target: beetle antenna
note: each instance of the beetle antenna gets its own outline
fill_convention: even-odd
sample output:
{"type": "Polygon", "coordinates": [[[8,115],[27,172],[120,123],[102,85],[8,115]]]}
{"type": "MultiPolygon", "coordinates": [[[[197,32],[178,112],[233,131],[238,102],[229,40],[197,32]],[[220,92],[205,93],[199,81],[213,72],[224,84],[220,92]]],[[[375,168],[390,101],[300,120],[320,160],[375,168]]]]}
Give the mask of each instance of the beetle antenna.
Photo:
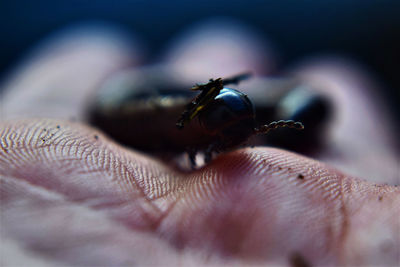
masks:
{"type": "Polygon", "coordinates": [[[249,72],[245,72],[245,73],[240,74],[227,78],[223,79],[222,81],[223,85],[233,84],[237,84],[244,80],[245,80],[251,77],[253,75],[249,72]]]}
{"type": "Polygon", "coordinates": [[[292,120],[278,120],[280,121],[275,121],[270,123],[266,125],[263,125],[258,128],[256,128],[254,129],[256,134],[265,134],[272,130],[279,128],[288,127],[286,128],[291,128],[299,130],[303,130],[304,129],[304,125],[300,122],[296,122],[292,120]]]}

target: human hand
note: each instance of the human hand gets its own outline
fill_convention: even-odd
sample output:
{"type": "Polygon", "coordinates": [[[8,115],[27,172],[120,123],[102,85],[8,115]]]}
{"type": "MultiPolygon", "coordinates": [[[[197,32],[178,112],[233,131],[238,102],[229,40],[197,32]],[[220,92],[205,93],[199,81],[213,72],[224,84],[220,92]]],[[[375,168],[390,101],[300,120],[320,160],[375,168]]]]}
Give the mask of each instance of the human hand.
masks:
{"type": "MultiPolygon", "coordinates": [[[[399,261],[400,236],[399,189],[382,183],[399,183],[397,153],[393,146],[390,124],[381,105],[365,93],[363,85],[371,86],[369,78],[352,67],[343,72],[343,65],[330,61],[308,63],[293,69],[293,74],[315,83],[324,84],[340,115],[333,123],[330,139],[331,148],[320,152],[315,160],[282,150],[263,147],[241,149],[221,155],[208,166],[190,173],[182,173],[152,157],[118,145],[99,131],[88,126],[82,120],[87,101],[105,77],[120,68],[137,64],[135,57],[140,51],[130,51],[113,36],[95,35],[70,36],[49,46],[19,69],[6,85],[7,89],[2,98],[1,147],[0,153],[1,195],[1,223],[2,263],[12,265],[210,265],[257,265],[272,264],[301,266],[305,263],[312,265],[396,265],[399,261]]],[[[207,36],[178,44],[167,53],[165,62],[192,80],[223,76],[249,69],[264,73],[272,61],[262,50],[263,44],[248,37],[246,32],[235,32],[236,39],[219,34],[212,35],[206,28],[207,36]],[[215,63],[217,52],[223,65],[215,63]]]]}

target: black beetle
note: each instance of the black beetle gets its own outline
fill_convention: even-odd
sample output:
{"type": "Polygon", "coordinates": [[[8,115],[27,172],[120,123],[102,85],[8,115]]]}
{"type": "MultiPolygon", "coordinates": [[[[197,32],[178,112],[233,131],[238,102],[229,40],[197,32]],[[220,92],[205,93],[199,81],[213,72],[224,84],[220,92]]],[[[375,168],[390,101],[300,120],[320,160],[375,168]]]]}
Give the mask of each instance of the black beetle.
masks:
{"type": "MultiPolygon", "coordinates": [[[[183,82],[177,74],[164,67],[154,66],[131,71],[120,72],[106,81],[94,97],[87,114],[89,123],[101,129],[115,140],[123,144],[161,157],[167,160],[189,150],[192,158],[196,151],[204,151],[208,160],[212,151],[225,150],[233,147],[241,143],[254,133],[256,127],[268,121],[285,120],[302,121],[306,127],[302,132],[279,129],[266,135],[260,135],[256,138],[251,138],[251,145],[269,145],[282,147],[303,153],[308,154],[310,147],[318,147],[319,141],[323,136],[323,130],[327,124],[330,112],[329,103],[325,98],[312,92],[304,83],[289,78],[259,78],[243,81],[246,76],[238,76],[228,79],[216,79],[207,84],[195,86],[193,90],[186,90],[191,86],[183,82]],[[211,90],[214,98],[206,97],[208,104],[202,107],[202,112],[189,112],[193,105],[192,101],[204,97],[205,88],[214,87],[210,85],[217,85],[217,90],[211,90]],[[242,80],[244,86],[251,89],[248,96],[232,88],[224,89],[225,85],[237,83],[242,80]],[[221,95],[216,101],[210,101],[220,94],[228,94],[231,100],[221,107],[217,102],[225,100],[221,95]],[[199,119],[194,120],[181,113],[185,110],[193,115],[199,119]],[[175,123],[180,116],[185,118],[177,123],[184,130],[179,130],[175,123]],[[234,126],[230,127],[230,123],[236,124],[237,129],[233,131],[234,126]],[[222,119],[227,111],[228,117],[222,119]],[[234,102],[243,104],[238,106],[234,102]],[[200,94],[196,97],[198,90],[200,94]]],[[[273,123],[268,127],[258,128],[258,133],[277,126],[282,126],[286,123],[280,122],[277,124],[273,123]]]]}
{"type": "Polygon", "coordinates": [[[206,163],[210,161],[212,152],[221,152],[238,146],[246,141],[251,136],[255,134],[264,134],[273,129],[283,127],[294,128],[300,130],[304,128],[303,123],[290,120],[282,120],[258,127],[255,118],[255,110],[253,105],[249,98],[240,91],[223,86],[238,82],[247,78],[250,75],[244,74],[225,79],[219,78],[215,80],[211,78],[208,83],[194,86],[191,90],[198,91],[202,91],[186,107],[176,125],[181,130],[187,122],[188,123],[197,117],[202,130],[202,135],[208,137],[208,140],[202,144],[189,151],[189,155],[192,166],[195,166],[195,155],[199,149],[203,149],[206,163]]]}

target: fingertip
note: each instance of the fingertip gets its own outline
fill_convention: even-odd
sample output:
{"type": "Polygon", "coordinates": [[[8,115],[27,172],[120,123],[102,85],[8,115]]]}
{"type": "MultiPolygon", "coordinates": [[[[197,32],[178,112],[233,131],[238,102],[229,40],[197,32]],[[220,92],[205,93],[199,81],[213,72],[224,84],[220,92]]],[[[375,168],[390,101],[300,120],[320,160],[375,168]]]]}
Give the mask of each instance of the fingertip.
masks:
{"type": "Polygon", "coordinates": [[[140,61],[143,50],[138,39],[129,35],[118,27],[99,23],[92,23],[68,27],[53,34],[35,46],[19,64],[6,80],[2,87],[5,92],[2,98],[2,119],[30,117],[47,117],[68,119],[82,117],[84,105],[91,93],[105,77],[119,69],[138,64],[140,61]]]}
{"type": "MultiPolygon", "coordinates": [[[[384,128],[390,128],[388,107],[379,91],[382,90],[383,85],[379,84],[374,77],[374,75],[363,66],[351,60],[333,56],[322,56],[320,57],[307,59],[295,66],[291,71],[294,76],[310,84],[314,85],[314,89],[328,96],[335,105],[335,111],[338,122],[344,128],[351,128],[350,125],[356,125],[352,128],[359,128],[359,132],[368,133],[367,128],[381,137],[386,135],[390,132],[385,129],[375,127],[378,120],[384,128]]],[[[334,128],[339,131],[338,127],[334,128]]]]}
{"type": "MultiPolygon", "coordinates": [[[[239,258],[245,258],[257,261],[276,259],[282,261],[297,253],[313,265],[335,264],[339,265],[349,261],[364,263],[368,261],[370,253],[377,256],[377,262],[386,262],[381,252],[375,250],[375,241],[385,241],[388,233],[393,233],[398,223],[393,221],[393,210],[398,197],[398,191],[392,186],[382,186],[378,188],[372,184],[347,175],[325,164],[312,159],[279,149],[259,147],[242,149],[221,155],[207,166],[183,177],[180,195],[173,207],[159,227],[162,236],[178,247],[202,249],[210,253],[239,258]],[[366,231],[385,228],[385,218],[375,223],[371,223],[371,216],[377,213],[390,220],[391,229],[381,231],[377,231],[378,235],[371,238],[361,245],[357,244],[359,239],[366,231]],[[364,204],[373,201],[380,211],[372,211],[364,204]],[[358,254],[358,258],[348,253],[347,249],[353,245],[352,252],[358,254]],[[382,204],[384,197],[391,205],[382,204]]],[[[387,261],[391,262],[396,258],[390,255],[387,261]]]]}
{"type": "Polygon", "coordinates": [[[334,259],[339,251],[327,250],[327,246],[335,246],[342,226],[340,219],[342,218],[340,197],[341,177],[339,173],[313,160],[278,149],[266,148],[247,148],[221,155],[209,165],[202,169],[186,176],[187,182],[182,181],[184,190],[183,197],[179,199],[160,227],[162,233],[169,231],[166,235],[173,244],[205,249],[214,253],[259,261],[275,258],[283,260],[294,251],[298,251],[315,264],[334,259]],[[278,252],[273,247],[280,247],[278,252]],[[318,245],[314,242],[318,239],[318,245]]]}
{"type": "Polygon", "coordinates": [[[384,101],[383,96],[380,92],[384,87],[375,80],[373,74],[364,66],[354,61],[331,55],[305,59],[291,69],[290,73],[307,84],[311,85],[313,89],[325,96],[332,102],[332,120],[330,124],[327,140],[327,150],[319,158],[353,175],[363,177],[371,181],[398,184],[400,181],[397,174],[396,159],[399,155],[397,149],[398,142],[395,135],[397,131],[394,123],[394,119],[389,112],[388,104],[384,101]]]}
{"type": "Polygon", "coordinates": [[[255,74],[267,74],[273,71],[275,62],[275,52],[271,45],[264,39],[253,29],[240,22],[232,19],[218,17],[202,21],[191,26],[170,43],[165,54],[164,59],[173,69],[179,73],[191,83],[195,80],[203,81],[213,77],[224,77],[249,71],[255,74]]]}

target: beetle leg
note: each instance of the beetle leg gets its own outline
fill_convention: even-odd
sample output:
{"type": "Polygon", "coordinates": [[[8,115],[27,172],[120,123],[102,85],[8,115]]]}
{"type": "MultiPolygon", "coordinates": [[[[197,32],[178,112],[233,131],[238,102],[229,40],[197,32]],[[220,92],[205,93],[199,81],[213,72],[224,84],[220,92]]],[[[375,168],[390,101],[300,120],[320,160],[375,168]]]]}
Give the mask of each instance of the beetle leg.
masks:
{"type": "Polygon", "coordinates": [[[214,142],[210,144],[204,152],[204,160],[205,164],[208,164],[212,159],[212,153],[215,152],[220,152],[217,150],[218,142],[214,142]]]}
{"type": "Polygon", "coordinates": [[[209,146],[205,152],[204,157],[205,164],[207,164],[211,161],[212,157],[212,151],[213,153],[212,149],[209,148],[212,146],[209,146]]]}
{"type": "Polygon", "coordinates": [[[193,148],[191,148],[187,150],[188,155],[190,162],[190,166],[193,171],[196,167],[196,160],[197,150],[193,148]]]}

